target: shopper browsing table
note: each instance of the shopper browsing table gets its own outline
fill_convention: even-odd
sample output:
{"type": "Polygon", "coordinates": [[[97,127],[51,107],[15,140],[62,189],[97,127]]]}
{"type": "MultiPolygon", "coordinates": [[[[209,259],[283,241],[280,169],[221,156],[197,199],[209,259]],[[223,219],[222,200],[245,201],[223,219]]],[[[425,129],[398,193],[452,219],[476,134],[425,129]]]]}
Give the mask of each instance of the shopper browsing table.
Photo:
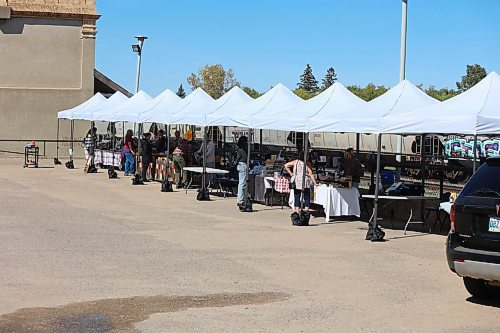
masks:
{"type": "Polygon", "coordinates": [[[298,159],[297,159],[290,162],[286,163],[284,167],[287,172],[292,176],[291,182],[295,184],[294,195],[294,205],[296,213],[300,213],[300,200],[302,192],[304,196],[304,206],[306,211],[308,211],[310,206],[311,198],[311,189],[310,191],[312,185],[317,186],[310,162],[308,160],[305,181],[303,184],[304,162],[298,159]]]}
{"type": "Polygon", "coordinates": [[[359,160],[354,157],[354,153],[352,148],[348,148],[344,153],[344,160],[342,163],[341,168],[343,171],[343,176],[352,178],[352,186],[358,188],[360,181],[361,176],[364,174],[363,169],[359,160]]]}

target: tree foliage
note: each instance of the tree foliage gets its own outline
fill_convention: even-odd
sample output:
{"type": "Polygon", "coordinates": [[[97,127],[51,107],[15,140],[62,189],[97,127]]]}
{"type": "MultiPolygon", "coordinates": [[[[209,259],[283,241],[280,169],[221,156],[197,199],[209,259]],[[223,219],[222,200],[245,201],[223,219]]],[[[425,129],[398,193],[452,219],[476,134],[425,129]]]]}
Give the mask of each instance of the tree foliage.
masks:
{"type": "Polygon", "coordinates": [[[357,96],[366,101],[369,101],[384,94],[389,89],[384,86],[377,86],[373,83],[369,83],[366,87],[362,87],[355,85],[351,85],[347,87],[347,89],[357,96]]]}
{"type": "Polygon", "coordinates": [[[206,65],[199,70],[198,74],[193,73],[186,79],[194,91],[197,88],[202,88],[211,96],[216,99],[222,96],[234,86],[240,86],[239,82],[235,79],[233,71],[231,69],[225,70],[223,66],[219,64],[213,65],[206,65]]]}
{"type": "Polygon", "coordinates": [[[176,95],[180,97],[181,98],[185,98],[186,94],[182,84],[181,84],[178,89],[176,93],[176,95]]]}
{"type": "Polygon", "coordinates": [[[298,89],[300,89],[304,90],[309,93],[314,93],[318,91],[319,90],[318,83],[313,74],[310,64],[307,64],[303,74],[300,77],[300,82],[296,85],[298,85],[298,89]]]}
{"type": "Polygon", "coordinates": [[[481,66],[477,64],[472,65],[467,65],[466,71],[466,75],[462,76],[462,80],[456,83],[459,92],[463,92],[471,88],[487,76],[486,69],[481,66]]]}
{"type": "Polygon", "coordinates": [[[337,74],[335,73],[335,69],[332,67],[330,67],[327,71],[326,75],[325,76],[322,81],[322,90],[326,90],[327,89],[334,84],[337,79],[337,74]]]}
{"type": "Polygon", "coordinates": [[[304,89],[299,88],[293,91],[293,92],[299,97],[305,100],[307,100],[317,95],[315,94],[317,93],[312,93],[307,91],[304,89]]]}
{"type": "Polygon", "coordinates": [[[254,99],[259,97],[262,96],[262,93],[260,93],[254,89],[250,87],[246,86],[241,89],[251,97],[254,98],[254,99]]]}
{"type": "Polygon", "coordinates": [[[440,101],[443,101],[456,96],[460,93],[455,90],[446,88],[436,89],[435,86],[430,86],[426,89],[424,88],[422,84],[421,84],[417,86],[417,87],[424,91],[426,94],[440,101]]]}

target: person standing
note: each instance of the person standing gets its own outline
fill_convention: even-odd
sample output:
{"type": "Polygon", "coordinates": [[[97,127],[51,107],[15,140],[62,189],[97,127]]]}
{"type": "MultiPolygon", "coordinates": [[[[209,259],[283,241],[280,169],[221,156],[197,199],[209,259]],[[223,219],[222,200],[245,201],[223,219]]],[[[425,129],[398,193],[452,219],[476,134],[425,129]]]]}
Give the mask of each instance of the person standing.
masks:
{"type": "MultiPolygon", "coordinates": [[[[204,148],[206,145],[206,152],[205,156],[206,166],[208,168],[215,168],[215,146],[214,142],[210,139],[208,135],[206,135],[205,139],[202,144],[198,151],[195,153],[198,159],[202,159],[203,157],[203,152],[205,148],[204,148]]],[[[206,185],[212,181],[212,177],[213,175],[209,173],[207,173],[205,179],[206,185]]]]}
{"type": "Polygon", "coordinates": [[[187,179],[187,173],[184,169],[186,166],[185,156],[187,156],[188,150],[188,143],[184,140],[181,139],[172,154],[174,163],[175,173],[175,178],[176,188],[179,189],[188,185],[186,183],[187,179]]]}
{"type": "Polygon", "coordinates": [[[156,152],[159,154],[164,154],[166,151],[166,139],[163,128],[158,131],[158,135],[156,139],[156,145],[155,143],[156,152]]]}
{"type": "Polygon", "coordinates": [[[156,140],[154,142],[153,147],[152,168],[151,172],[152,180],[156,180],[156,172],[157,160],[159,156],[160,155],[165,154],[166,150],[166,138],[164,134],[165,133],[163,129],[159,129],[157,132],[156,140]]]}
{"type": "Polygon", "coordinates": [[[176,130],[174,134],[174,137],[170,145],[169,152],[171,155],[175,149],[178,145],[182,138],[180,135],[180,131],[176,130]]]}
{"type": "Polygon", "coordinates": [[[237,206],[242,207],[245,203],[245,195],[247,190],[248,172],[247,158],[248,154],[248,140],[246,136],[241,136],[238,140],[237,145],[238,149],[236,159],[236,165],[239,177],[238,178],[237,206]]]}
{"type": "Polygon", "coordinates": [[[309,162],[307,163],[306,178],[303,177],[304,171],[304,163],[301,159],[297,159],[290,162],[286,163],[284,167],[287,172],[292,176],[292,181],[295,185],[294,194],[294,202],[295,212],[300,213],[301,205],[301,196],[303,192],[305,211],[309,211],[309,209],[311,198],[311,185],[317,186],[317,185],[311,166],[309,162]],[[290,169],[293,168],[293,171],[290,169]]]}
{"type": "Polygon", "coordinates": [[[97,141],[97,129],[98,128],[94,127],[91,129],[89,129],[83,141],[85,158],[87,161],[91,155],[92,147],[92,145],[96,143],[97,141]]]}
{"type": "Polygon", "coordinates": [[[365,175],[364,174],[362,166],[359,160],[354,157],[354,153],[353,148],[348,148],[344,153],[344,159],[341,165],[341,170],[343,170],[343,176],[352,178],[352,186],[357,188],[359,185],[361,176],[365,175]]]}
{"type": "Polygon", "coordinates": [[[129,129],[126,134],[124,143],[123,152],[125,156],[125,176],[133,175],[135,171],[134,162],[134,158],[135,148],[133,138],[133,130],[129,129]]]}
{"type": "Polygon", "coordinates": [[[142,178],[143,182],[147,182],[149,181],[146,177],[147,172],[149,165],[152,161],[152,150],[151,133],[147,132],[143,134],[143,138],[141,141],[141,147],[142,169],[142,178]]]}

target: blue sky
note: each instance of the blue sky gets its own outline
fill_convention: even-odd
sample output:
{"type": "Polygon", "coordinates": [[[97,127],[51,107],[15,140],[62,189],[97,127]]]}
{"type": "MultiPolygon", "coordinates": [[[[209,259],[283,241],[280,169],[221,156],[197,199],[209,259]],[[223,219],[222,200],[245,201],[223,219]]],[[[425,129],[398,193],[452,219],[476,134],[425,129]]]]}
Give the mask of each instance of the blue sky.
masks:
{"type": "MultiPolygon", "coordinates": [[[[392,86],[398,83],[401,21],[401,0],[254,0],[250,1],[210,0],[173,1],[169,0],[97,0],[97,10],[102,16],[98,22],[98,32],[96,44],[96,68],[129,90],[134,90],[137,57],[132,51],[133,35],[142,34],[150,37],[144,46],[141,87],[153,96],[168,88],[175,91],[182,82],[187,92],[191,91],[186,79],[189,74],[197,71],[206,64],[222,64],[226,69],[231,68],[243,86],[250,86],[261,92],[280,82],[294,89],[307,63],[311,64],[317,80],[321,81],[328,67],[334,67],[343,85],[355,84],[363,86],[370,82],[381,85],[392,86]]],[[[422,83],[427,86],[456,88],[455,84],[465,72],[466,65],[478,63],[490,71],[500,72],[500,0],[409,0],[407,67],[407,78],[416,84],[422,83]]]]}

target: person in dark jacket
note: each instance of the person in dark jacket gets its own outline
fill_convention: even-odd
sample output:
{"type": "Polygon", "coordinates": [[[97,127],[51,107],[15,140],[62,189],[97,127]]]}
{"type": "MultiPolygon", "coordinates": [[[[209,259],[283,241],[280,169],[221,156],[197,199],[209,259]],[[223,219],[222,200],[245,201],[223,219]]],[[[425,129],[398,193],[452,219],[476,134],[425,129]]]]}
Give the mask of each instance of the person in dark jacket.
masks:
{"type": "Polygon", "coordinates": [[[247,188],[248,167],[247,162],[248,144],[248,140],[246,136],[241,136],[238,141],[237,146],[238,147],[236,160],[236,164],[239,177],[237,197],[237,206],[243,206],[245,202],[245,196],[247,188]]]}
{"type": "Polygon", "coordinates": [[[351,177],[352,181],[352,187],[359,187],[360,179],[364,174],[362,166],[359,160],[354,157],[354,152],[352,148],[348,148],[344,153],[344,159],[342,163],[341,168],[343,171],[343,176],[347,177],[351,177]]]}
{"type": "Polygon", "coordinates": [[[143,138],[141,141],[141,146],[142,168],[142,180],[146,182],[150,181],[146,179],[146,175],[149,165],[152,161],[153,155],[153,148],[151,140],[151,133],[147,132],[143,134],[143,138]]]}
{"type": "Polygon", "coordinates": [[[166,152],[166,139],[163,128],[158,131],[158,134],[155,146],[156,150],[156,153],[162,154],[166,152]]]}

